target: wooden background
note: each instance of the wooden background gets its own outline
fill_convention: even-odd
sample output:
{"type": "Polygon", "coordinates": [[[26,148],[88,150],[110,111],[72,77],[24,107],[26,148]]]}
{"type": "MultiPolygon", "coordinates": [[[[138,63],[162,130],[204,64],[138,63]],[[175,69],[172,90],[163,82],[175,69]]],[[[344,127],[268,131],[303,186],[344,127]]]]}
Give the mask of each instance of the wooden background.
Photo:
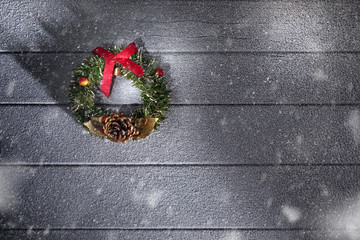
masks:
{"type": "MultiPolygon", "coordinates": [[[[2,0],[0,4],[0,125],[1,152],[0,160],[0,239],[202,239],[206,240],[341,239],[360,239],[360,106],[360,3],[355,0],[334,1],[316,0],[292,1],[133,1],[20,1],[2,0]],[[172,91],[172,103],[167,119],[158,130],[144,141],[116,144],[93,137],[86,133],[71,115],[67,106],[67,89],[73,68],[97,46],[128,44],[134,41],[159,60],[172,91]]],[[[140,104],[136,89],[119,79],[107,104],[140,104]]],[[[116,106],[122,110],[132,108],[127,105],[116,106]]]]}

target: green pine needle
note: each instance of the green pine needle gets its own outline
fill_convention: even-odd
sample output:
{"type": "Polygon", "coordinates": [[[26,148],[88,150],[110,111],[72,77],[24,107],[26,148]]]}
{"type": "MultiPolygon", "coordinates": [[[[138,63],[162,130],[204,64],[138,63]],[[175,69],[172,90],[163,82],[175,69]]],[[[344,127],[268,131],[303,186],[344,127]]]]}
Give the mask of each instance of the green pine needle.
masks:
{"type": "MultiPolygon", "coordinates": [[[[110,115],[109,111],[100,107],[96,106],[94,102],[95,96],[94,90],[99,86],[103,76],[103,71],[105,64],[105,60],[97,55],[91,55],[85,59],[80,65],[75,68],[69,88],[68,96],[70,105],[70,109],[76,119],[82,124],[88,121],[93,117],[105,115],[110,115]],[[82,77],[86,77],[89,81],[88,85],[82,87],[77,81],[82,77]]],[[[158,76],[155,72],[158,66],[155,66],[156,60],[144,58],[142,50],[140,48],[138,52],[131,56],[131,60],[144,68],[144,75],[140,78],[124,67],[120,66],[121,74],[132,82],[141,92],[142,107],[137,110],[133,117],[138,118],[149,116],[159,119],[158,120],[155,125],[155,130],[161,122],[166,119],[166,113],[168,110],[171,96],[163,77],[158,76]]],[[[112,48],[106,48],[115,55],[125,48],[110,47],[112,48]]]]}

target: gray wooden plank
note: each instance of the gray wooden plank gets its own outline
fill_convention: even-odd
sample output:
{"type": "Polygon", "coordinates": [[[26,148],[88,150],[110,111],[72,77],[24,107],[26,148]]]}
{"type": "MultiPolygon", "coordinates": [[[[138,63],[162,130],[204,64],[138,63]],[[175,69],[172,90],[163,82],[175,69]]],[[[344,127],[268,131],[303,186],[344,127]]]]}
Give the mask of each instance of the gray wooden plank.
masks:
{"type": "Polygon", "coordinates": [[[136,142],[130,142],[123,144],[114,143],[89,135],[73,118],[66,107],[52,106],[0,106],[1,121],[1,152],[0,159],[2,163],[126,163],[130,164],[145,163],[171,163],[176,164],[187,163],[206,164],[210,163],[223,164],[339,164],[358,163],[360,151],[360,111],[358,106],[236,106],[221,106],[172,106],[169,111],[168,118],[160,127],[159,131],[152,134],[147,138],[136,142]]]}
{"type": "Polygon", "coordinates": [[[360,51],[359,15],[360,7],[356,0],[334,1],[313,0],[309,1],[212,1],[201,2],[197,1],[124,1],[120,2],[106,1],[60,1],[50,0],[39,2],[28,1],[24,2],[6,0],[1,2],[0,9],[1,22],[0,41],[0,50],[5,51],[73,51],[84,50],[89,51],[98,45],[110,44],[128,43],[140,37],[150,51],[360,51]]]}
{"type": "Polygon", "coordinates": [[[157,230],[146,231],[135,231],[103,230],[77,230],[73,231],[61,230],[54,230],[50,228],[47,228],[43,230],[34,230],[30,228],[27,230],[18,231],[14,230],[0,231],[0,238],[11,240],[9,239],[46,240],[53,240],[62,239],[66,240],[71,239],[81,240],[98,239],[116,240],[120,239],[125,240],[135,240],[139,239],[144,240],[162,240],[166,239],[177,240],[242,240],[284,240],[282,239],[301,240],[354,240],[347,233],[346,231],[337,230],[313,231],[306,231],[300,230],[296,231],[292,230],[275,231],[267,230],[255,230],[251,231],[237,230],[220,230],[216,231],[212,230],[191,230],[187,231],[181,230],[165,230],[161,231],[157,230]]]}
{"type": "Polygon", "coordinates": [[[1,200],[0,224],[2,228],[10,229],[47,228],[87,228],[98,229],[125,228],[143,229],[159,228],[163,229],[172,228],[208,229],[215,228],[239,228],[259,230],[263,229],[332,230],[342,230],[349,234],[358,232],[359,207],[360,175],[360,166],[325,166],[261,167],[220,167],[212,166],[191,167],[151,166],[149,167],[1,167],[1,200]]]}
{"type": "MultiPolygon", "coordinates": [[[[360,99],[360,88],[359,84],[360,68],[360,54],[354,54],[220,54],[214,53],[212,54],[163,54],[157,56],[165,71],[166,76],[172,90],[172,104],[229,104],[264,103],[288,104],[295,103],[358,103],[360,99]]],[[[12,54],[10,55],[0,55],[0,62],[2,69],[0,76],[0,83],[3,87],[0,91],[0,103],[66,103],[68,86],[71,78],[72,69],[82,61],[87,54],[12,54]]],[[[117,78],[110,99],[105,100],[102,94],[98,94],[101,103],[140,103],[139,96],[136,88],[131,86],[127,81],[120,82],[117,78]]]]}

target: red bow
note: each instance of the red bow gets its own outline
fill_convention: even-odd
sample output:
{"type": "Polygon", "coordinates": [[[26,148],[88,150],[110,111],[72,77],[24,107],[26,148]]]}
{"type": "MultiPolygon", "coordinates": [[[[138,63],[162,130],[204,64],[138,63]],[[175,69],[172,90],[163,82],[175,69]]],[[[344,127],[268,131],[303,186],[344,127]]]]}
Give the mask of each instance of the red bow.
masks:
{"type": "Polygon", "coordinates": [[[129,59],[135,52],[136,54],[137,50],[135,43],[133,42],[115,56],[110,52],[102,47],[98,47],[93,50],[92,53],[97,55],[106,60],[104,69],[102,82],[101,86],[101,90],[106,96],[108,99],[110,92],[110,90],[115,62],[116,61],[124,67],[132,72],[139,77],[143,77],[144,69],[140,66],[129,59]]]}

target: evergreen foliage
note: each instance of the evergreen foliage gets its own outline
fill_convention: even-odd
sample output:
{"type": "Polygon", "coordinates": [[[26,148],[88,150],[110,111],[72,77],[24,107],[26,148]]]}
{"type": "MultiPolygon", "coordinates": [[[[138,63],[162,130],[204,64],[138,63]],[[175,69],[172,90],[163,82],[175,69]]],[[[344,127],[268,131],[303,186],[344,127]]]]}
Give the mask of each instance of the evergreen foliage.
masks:
{"type": "MultiPolygon", "coordinates": [[[[164,81],[164,78],[155,73],[157,67],[155,59],[148,59],[143,57],[143,52],[140,48],[137,53],[133,54],[129,59],[144,68],[144,75],[140,78],[127,69],[116,63],[120,67],[121,75],[130,80],[141,92],[142,107],[137,110],[132,117],[137,118],[142,118],[148,116],[159,119],[156,123],[155,128],[166,118],[166,112],[168,111],[170,99],[170,90],[167,89],[167,85],[164,81]]],[[[71,111],[79,122],[83,124],[92,118],[110,114],[110,112],[94,103],[95,97],[94,89],[99,88],[99,86],[103,76],[103,71],[106,60],[96,55],[91,55],[84,60],[74,71],[69,88],[68,96],[71,111]],[[85,86],[81,86],[78,81],[82,77],[86,77],[90,82],[85,86]]],[[[110,47],[112,48],[106,48],[115,55],[125,48],[110,47]]]]}

